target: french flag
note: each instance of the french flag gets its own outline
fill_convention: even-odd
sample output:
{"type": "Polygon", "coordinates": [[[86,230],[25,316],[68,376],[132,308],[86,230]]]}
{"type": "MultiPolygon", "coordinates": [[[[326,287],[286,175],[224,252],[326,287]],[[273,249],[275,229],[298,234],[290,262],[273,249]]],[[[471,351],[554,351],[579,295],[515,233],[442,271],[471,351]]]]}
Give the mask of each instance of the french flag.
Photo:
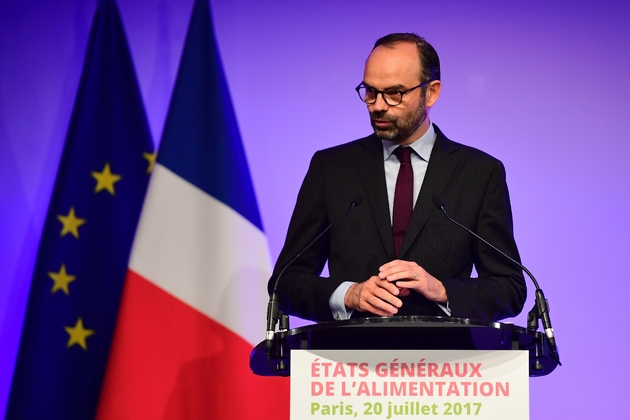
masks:
{"type": "Polygon", "coordinates": [[[268,249],[243,148],[212,28],[208,0],[196,0],[164,131],[135,238],[116,328],[98,409],[97,419],[289,419],[289,383],[287,379],[257,377],[249,371],[249,356],[254,344],[264,338],[267,295],[266,286],[271,270],[268,249]]]}

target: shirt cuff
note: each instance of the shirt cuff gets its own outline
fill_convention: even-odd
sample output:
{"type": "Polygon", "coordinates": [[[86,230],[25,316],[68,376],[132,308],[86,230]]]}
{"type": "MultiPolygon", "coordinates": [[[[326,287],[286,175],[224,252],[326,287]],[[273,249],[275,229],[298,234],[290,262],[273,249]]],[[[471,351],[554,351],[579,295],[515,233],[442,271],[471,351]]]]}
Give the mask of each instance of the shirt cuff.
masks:
{"type": "Polygon", "coordinates": [[[334,320],[344,320],[349,319],[354,311],[353,309],[349,310],[346,310],[344,299],[346,294],[348,290],[355,282],[346,281],[339,285],[337,289],[333,292],[329,299],[329,306],[333,316],[334,320]]]}
{"type": "Polygon", "coordinates": [[[449,306],[449,302],[448,301],[444,304],[438,303],[436,301],[436,304],[447,314],[445,315],[451,316],[451,311],[449,306]]]}

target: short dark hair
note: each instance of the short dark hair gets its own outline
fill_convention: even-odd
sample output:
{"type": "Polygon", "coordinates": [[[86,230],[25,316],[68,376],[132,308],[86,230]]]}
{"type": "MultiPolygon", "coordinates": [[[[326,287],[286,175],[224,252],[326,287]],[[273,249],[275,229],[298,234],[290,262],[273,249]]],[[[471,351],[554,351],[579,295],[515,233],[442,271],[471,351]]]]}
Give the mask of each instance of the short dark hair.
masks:
{"type": "Polygon", "coordinates": [[[393,33],[382,37],[376,41],[373,50],[379,46],[391,48],[397,44],[404,43],[410,43],[416,45],[419,55],[422,72],[421,77],[423,78],[422,82],[437,80],[441,80],[440,64],[438,55],[435,49],[425,39],[414,33],[393,33]]]}

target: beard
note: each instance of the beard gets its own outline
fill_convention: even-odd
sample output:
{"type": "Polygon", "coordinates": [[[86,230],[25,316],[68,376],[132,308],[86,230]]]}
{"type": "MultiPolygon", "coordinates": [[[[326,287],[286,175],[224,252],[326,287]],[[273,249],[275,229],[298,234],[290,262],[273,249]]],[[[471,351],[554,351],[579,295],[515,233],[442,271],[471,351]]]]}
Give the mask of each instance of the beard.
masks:
{"type": "Polygon", "coordinates": [[[404,114],[398,117],[387,114],[387,111],[373,112],[370,113],[370,121],[375,133],[379,138],[397,143],[403,142],[411,136],[420,126],[426,120],[427,114],[425,95],[422,95],[419,107],[404,114]],[[378,128],[374,122],[376,120],[392,122],[391,126],[387,128],[378,128]]]}

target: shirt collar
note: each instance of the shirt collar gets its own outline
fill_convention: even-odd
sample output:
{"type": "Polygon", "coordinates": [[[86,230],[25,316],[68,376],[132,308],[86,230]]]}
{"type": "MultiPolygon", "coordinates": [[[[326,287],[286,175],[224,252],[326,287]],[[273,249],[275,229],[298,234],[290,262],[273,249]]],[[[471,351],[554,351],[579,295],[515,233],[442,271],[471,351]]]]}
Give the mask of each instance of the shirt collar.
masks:
{"type": "MultiPolygon", "coordinates": [[[[436,134],[432,123],[430,124],[427,132],[418,139],[409,145],[419,157],[428,162],[434,144],[436,139],[436,134]]],[[[387,140],[382,139],[384,155],[384,160],[388,160],[394,150],[399,146],[397,143],[387,140]]]]}

